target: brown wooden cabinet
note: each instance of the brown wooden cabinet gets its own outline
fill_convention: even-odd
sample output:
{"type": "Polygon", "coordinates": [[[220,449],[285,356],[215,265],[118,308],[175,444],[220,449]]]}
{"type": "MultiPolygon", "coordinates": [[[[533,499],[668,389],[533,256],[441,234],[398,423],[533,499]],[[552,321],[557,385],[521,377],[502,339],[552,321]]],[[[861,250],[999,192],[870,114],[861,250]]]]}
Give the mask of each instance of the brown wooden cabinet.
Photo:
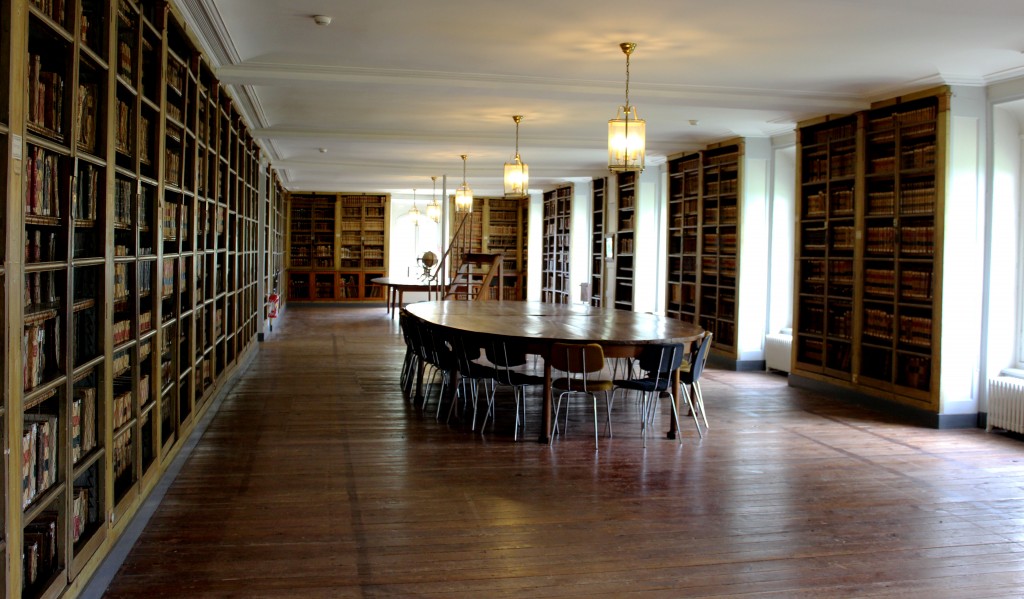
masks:
{"type": "Polygon", "coordinates": [[[375,278],[386,276],[389,208],[391,203],[385,194],[323,193],[292,193],[288,196],[288,252],[287,292],[289,301],[330,301],[383,300],[381,289],[369,281],[375,278]]]}
{"type": "Polygon", "coordinates": [[[559,187],[544,193],[543,215],[542,258],[543,262],[542,277],[542,301],[549,303],[570,303],[569,275],[570,238],[573,192],[574,188],[572,184],[559,187]]]}
{"type": "Polygon", "coordinates": [[[744,156],[744,143],[732,141],[710,146],[704,150],[675,157],[669,161],[669,195],[667,257],[669,261],[666,305],[668,315],[689,322],[695,322],[713,334],[713,347],[717,354],[737,359],[739,255],[743,197],[742,192],[742,167],[744,156]]]}
{"type": "Polygon", "coordinates": [[[945,172],[949,91],[943,88],[874,104],[872,109],[851,116],[804,123],[799,129],[797,263],[793,374],[848,386],[929,411],[938,412],[939,335],[941,315],[940,289],[945,172]]]}
{"type": "Polygon", "coordinates": [[[591,237],[590,305],[597,307],[601,307],[604,293],[605,247],[605,222],[607,177],[593,179],[592,183],[591,198],[592,214],[591,237]]]}
{"type": "Polygon", "coordinates": [[[616,175],[617,195],[615,218],[615,267],[611,284],[612,306],[617,309],[633,310],[634,296],[634,253],[636,220],[637,176],[636,172],[623,172],[616,175]]]}
{"type": "MultiPolygon", "coordinates": [[[[475,197],[472,212],[464,214],[456,213],[454,199],[450,197],[451,215],[450,250],[447,269],[450,278],[455,279],[464,261],[465,256],[471,254],[502,254],[502,279],[500,287],[504,299],[519,300],[525,298],[527,253],[527,234],[529,198],[475,197]]],[[[496,298],[498,285],[495,281],[491,294],[496,298]]],[[[486,273],[476,268],[478,275],[486,273]]]]}
{"type": "Polygon", "coordinates": [[[3,493],[7,500],[0,543],[6,557],[2,583],[6,596],[53,597],[81,587],[82,576],[94,571],[127,521],[131,519],[222,383],[254,345],[257,323],[257,184],[259,151],[232,103],[164,1],[70,0],[63,2],[0,0],[0,143],[0,179],[6,198],[0,278],[0,308],[4,313],[3,440],[6,453],[3,493]]]}

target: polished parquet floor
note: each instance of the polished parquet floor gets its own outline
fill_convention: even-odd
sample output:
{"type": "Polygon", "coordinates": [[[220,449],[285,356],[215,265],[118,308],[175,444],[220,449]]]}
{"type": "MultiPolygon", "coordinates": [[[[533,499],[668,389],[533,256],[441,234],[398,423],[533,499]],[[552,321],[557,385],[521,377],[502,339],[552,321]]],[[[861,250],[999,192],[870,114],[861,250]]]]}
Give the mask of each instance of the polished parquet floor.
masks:
{"type": "Polygon", "coordinates": [[[616,405],[614,438],[601,437],[600,451],[594,452],[589,404],[576,403],[567,434],[548,446],[537,442],[539,398],[534,394],[525,441],[512,441],[510,401],[502,402],[496,427],[481,435],[462,423],[442,424],[401,396],[397,382],[404,349],[398,327],[379,307],[288,307],[249,368],[228,396],[106,591],[109,598],[192,597],[434,597],[438,598],[567,597],[880,597],[967,598],[1024,596],[1024,441],[979,430],[920,429],[818,393],[788,387],[781,374],[708,371],[703,384],[711,430],[699,441],[691,420],[683,425],[683,445],[665,438],[668,405],[663,401],[654,436],[643,450],[636,415],[629,402],[616,405]]]}

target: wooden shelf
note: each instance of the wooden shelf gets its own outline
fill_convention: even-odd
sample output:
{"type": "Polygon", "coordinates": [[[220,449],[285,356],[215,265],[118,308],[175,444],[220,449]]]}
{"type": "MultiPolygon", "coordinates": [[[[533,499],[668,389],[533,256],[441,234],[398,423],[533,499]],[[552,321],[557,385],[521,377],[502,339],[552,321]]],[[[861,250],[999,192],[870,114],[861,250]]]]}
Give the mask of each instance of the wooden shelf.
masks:
{"type": "Polygon", "coordinates": [[[596,307],[602,306],[604,291],[606,250],[605,249],[605,222],[607,177],[593,179],[592,184],[591,204],[592,208],[591,243],[590,304],[596,307]]]}
{"type": "Polygon", "coordinates": [[[387,194],[321,194],[296,192],[288,195],[288,281],[287,292],[289,301],[359,301],[384,299],[379,289],[369,281],[387,275],[389,200],[387,194]]]}
{"type": "Polygon", "coordinates": [[[623,172],[616,175],[617,199],[615,218],[615,267],[611,284],[612,298],[612,307],[619,309],[632,310],[634,298],[634,254],[636,219],[636,184],[637,174],[633,172],[623,172]]]}
{"type": "MultiPolygon", "coordinates": [[[[467,215],[459,214],[455,211],[454,198],[449,198],[452,217],[448,273],[454,281],[468,254],[502,254],[502,274],[501,289],[504,299],[520,300],[525,298],[527,254],[526,254],[529,198],[475,197],[473,210],[467,215]]],[[[499,285],[495,280],[491,298],[497,299],[499,285]]]]}
{"type": "Polygon", "coordinates": [[[0,137],[21,136],[25,142],[22,166],[0,152],[0,168],[7,195],[3,255],[25,254],[25,262],[2,263],[0,306],[11,329],[0,348],[9,371],[1,411],[23,434],[3,436],[4,445],[23,481],[21,491],[5,487],[16,472],[4,471],[2,492],[10,504],[4,513],[21,515],[1,524],[7,567],[3,573],[4,596],[51,597],[63,595],[83,571],[92,571],[111,548],[109,530],[134,514],[166,468],[161,457],[173,454],[224,379],[255,344],[260,309],[256,284],[261,234],[266,254],[281,255],[282,219],[261,231],[258,226],[259,150],[239,114],[179,22],[169,16],[167,3],[99,0],[36,3],[29,0],[0,0],[0,20],[24,14],[27,27],[1,22],[0,57],[4,75],[0,106],[0,137]],[[28,351],[9,351],[15,341],[28,351]]]}
{"type": "Polygon", "coordinates": [[[742,227],[742,167],[744,148],[742,142],[727,142],[675,157],[669,161],[669,197],[668,230],[666,254],[669,261],[666,306],[668,315],[689,322],[697,323],[713,334],[713,348],[718,353],[735,359],[737,355],[737,340],[740,231],[742,227]]]}
{"type": "Polygon", "coordinates": [[[542,302],[564,304],[571,302],[571,291],[569,287],[570,271],[569,254],[574,186],[570,183],[544,193],[542,249],[542,302]]]}
{"type": "Polygon", "coordinates": [[[794,373],[872,392],[929,411],[938,411],[939,316],[941,303],[938,281],[941,271],[936,258],[941,254],[945,132],[948,92],[941,90],[916,97],[883,102],[862,113],[804,125],[799,129],[798,178],[801,193],[797,214],[797,274],[796,279],[794,373]]]}

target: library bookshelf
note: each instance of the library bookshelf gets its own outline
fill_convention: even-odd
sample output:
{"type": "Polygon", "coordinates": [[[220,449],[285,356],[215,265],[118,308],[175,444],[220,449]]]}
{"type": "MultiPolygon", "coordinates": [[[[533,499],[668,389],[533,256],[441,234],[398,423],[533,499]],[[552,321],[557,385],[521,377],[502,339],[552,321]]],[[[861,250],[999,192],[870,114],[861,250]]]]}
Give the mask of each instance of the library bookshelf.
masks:
{"type": "MultiPolygon", "coordinates": [[[[268,229],[260,229],[260,153],[232,101],[167,2],[122,0],[0,0],[0,59],[5,76],[0,97],[0,180],[7,198],[3,229],[0,303],[4,312],[2,438],[9,459],[4,461],[3,491],[6,498],[0,543],[6,557],[2,583],[6,597],[75,596],[113,546],[217,392],[253,350],[260,317],[258,265],[270,262],[261,254],[259,237],[277,235],[281,224],[270,218],[268,229]]],[[[266,253],[274,251],[272,240],[261,245],[266,253]]]]}
{"type": "Polygon", "coordinates": [[[796,270],[792,372],[798,376],[849,387],[930,412],[939,411],[939,382],[943,224],[950,92],[945,87],[876,103],[871,109],[852,115],[823,118],[801,123],[798,132],[798,180],[796,270]]]}
{"type": "Polygon", "coordinates": [[[542,301],[549,303],[570,303],[569,274],[570,225],[572,216],[573,184],[567,184],[543,193],[543,217],[542,256],[543,263],[542,276],[542,301]]]}
{"type": "Polygon", "coordinates": [[[615,257],[610,290],[612,303],[611,307],[617,309],[632,310],[634,299],[634,246],[636,222],[637,172],[616,173],[615,179],[617,198],[615,210],[614,231],[615,257]]]}
{"type": "Polygon", "coordinates": [[[604,292],[605,272],[605,222],[607,177],[593,178],[591,193],[592,218],[591,229],[591,238],[590,305],[601,308],[604,292]]]}
{"type": "Polygon", "coordinates": [[[293,192],[288,194],[287,258],[288,300],[297,302],[312,301],[384,301],[382,289],[370,281],[375,278],[386,276],[388,271],[388,244],[390,197],[386,194],[293,192]]]}
{"type": "Polygon", "coordinates": [[[672,157],[668,162],[669,182],[667,253],[668,258],[666,312],[671,317],[699,324],[706,330],[714,334],[712,347],[715,352],[733,359],[737,358],[739,255],[739,233],[742,222],[742,184],[744,145],[743,141],[731,141],[713,145],[703,150],[672,157]]]}
{"type": "MultiPolygon", "coordinates": [[[[504,300],[522,300],[525,296],[527,269],[527,230],[529,211],[529,197],[475,197],[472,211],[467,213],[457,213],[452,195],[449,199],[451,219],[449,239],[450,243],[447,271],[453,280],[463,265],[464,258],[469,254],[502,254],[502,278],[501,287],[504,300]]],[[[485,274],[487,270],[473,270],[477,276],[485,274]]],[[[498,286],[494,285],[491,293],[496,295],[498,286]]]]}

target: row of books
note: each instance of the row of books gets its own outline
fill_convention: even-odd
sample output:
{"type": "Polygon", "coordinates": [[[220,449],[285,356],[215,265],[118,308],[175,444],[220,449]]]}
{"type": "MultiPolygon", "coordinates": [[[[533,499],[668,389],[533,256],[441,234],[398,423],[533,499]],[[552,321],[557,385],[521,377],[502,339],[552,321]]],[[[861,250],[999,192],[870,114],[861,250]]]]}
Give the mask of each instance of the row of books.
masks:
{"type": "Polygon", "coordinates": [[[930,347],[932,340],[932,319],[928,317],[911,316],[901,315],[899,321],[899,342],[907,344],[922,347],[930,347]]]}
{"type": "Polygon", "coordinates": [[[126,350],[115,353],[112,364],[113,372],[115,377],[126,373],[131,366],[131,357],[128,351],[126,350]]]}
{"type": "Polygon", "coordinates": [[[113,400],[113,427],[115,431],[121,428],[131,419],[132,413],[132,392],[129,390],[116,395],[113,400]]]}
{"type": "Polygon", "coordinates": [[[95,154],[97,153],[97,129],[96,124],[99,104],[97,91],[98,87],[94,84],[80,83],[78,89],[78,95],[75,108],[77,127],[77,145],[79,149],[95,154]]]}
{"type": "Polygon", "coordinates": [[[64,94],[64,79],[61,73],[48,70],[42,63],[42,56],[38,54],[29,54],[28,90],[29,95],[28,110],[28,121],[29,125],[48,136],[61,139],[63,134],[64,94]]]}
{"type": "Polygon", "coordinates": [[[25,326],[22,341],[23,369],[23,386],[26,391],[30,391],[44,382],[48,366],[48,355],[52,354],[57,364],[60,365],[60,316],[58,315],[51,319],[25,326]]]}
{"type": "Polygon", "coordinates": [[[57,253],[57,236],[55,231],[51,230],[45,230],[38,228],[34,228],[26,230],[25,239],[25,253],[24,258],[27,263],[49,262],[59,260],[57,253]]]}
{"type": "Polygon", "coordinates": [[[79,220],[93,220],[97,218],[98,207],[101,203],[105,186],[105,180],[102,170],[91,164],[82,162],[77,175],[75,193],[72,199],[72,218],[79,220]]]}
{"type": "Polygon", "coordinates": [[[25,161],[26,174],[25,183],[25,204],[26,214],[31,215],[59,217],[61,213],[61,195],[60,191],[61,173],[60,156],[37,146],[30,146],[25,161]]]}
{"type": "Polygon", "coordinates": [[[165,203],[162,208],[162,218],[163,236],[164,240],[172,240],[179,239],[183,241],[188,240],[189,222],[189,207],[183,204],[165,203]]]}
{"type": "MultiPolygon", "coordinates": [[[[115,179],[114,198],[114,224],[129,227],[133,225],[133,206],[134,192],[136,188],[136,182],[120,178],[115,179]]],[[[140,223],[146,223],[140,214],[140,223]]],[[[140,206],[140,213],[143,212],[140,206]]]]}
{"type": "Polygon", "coordinates": [[[818,144],[825,143],[836,140],[847,140],[851,139],[855,136],[857,131],[855,122],[851,122],[840,126],[832,126],[822,129],[813,131],[805,143],[812,144],[818,144]]]}
{"type": "Polygon", "coordinates": [[[118,345],[131,339],[131,322],[127,320],[115,322],[112,326],[112,340],[115,345],[118,345]]]}
{"type": "Polygon", "coordinates": [[[114,438],[112,451],[113,473],[115,480],[123,475],[131,466],[133,462],[133,445],[132,441],[133,429],[130,427],[125,429],[121,434],[114,438]]]}
{"type": "Polygon", "coordinates": [[[38,583],[46,580],[57,570],[58,564],[57,529],[58,515],[57,511],[45,511],[24,527],[23,548],[23,588],[32,588],[38,583]]]}
{"type": "Polygon", "coordinates": [[[32,4],[54,21],[59,24],[64,25],[67,5],[65,0],[32,0],[32,4]]]}
{"type": "Polygon", "coordinates": [[[97,392],[95,387],[75,387],[71,407],[71,460],[74,465],[96,447],[97,440],[96,431],[96,404],[97,392]]]}
{"type": "Polygon", "coordinates": [[[36,498],[57,482],[58,455],[57,446],[59,433],[57,416],[53,414],[25,413],[22,440],[22,508],[28,507],[36,498]]]}
{"type": "Polygon", "coordinates": [[[77,543],[81,538],[85,531],[86,527],[90,524],[98,521],[98,507],[92,499],[94,494],[92,490],[88,487],[82,486],[75,486],[73,490],[72,499],[72,517],[71,524],[72,542],[77,543]]]}

